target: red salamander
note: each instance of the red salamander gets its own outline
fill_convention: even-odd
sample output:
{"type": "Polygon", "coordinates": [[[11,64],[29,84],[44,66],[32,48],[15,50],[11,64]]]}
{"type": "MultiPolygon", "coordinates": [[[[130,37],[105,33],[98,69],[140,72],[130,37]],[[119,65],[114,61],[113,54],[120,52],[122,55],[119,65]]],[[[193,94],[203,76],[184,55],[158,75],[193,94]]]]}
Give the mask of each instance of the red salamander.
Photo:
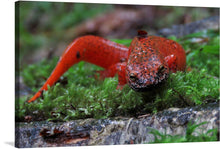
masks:
{"type": "Polygon", "coordinates": [[[121,90],[126,83],[134,90],[140,92],[146,91],[151,88],[158,86],[162,83],[165,82],[171,72],[181,71],[185,71],[186,59],[185,52],[183,48],[176,42],[162,37],[152,36],[148,36],[146,31],[138,31],[138,36],[133,39],[129,48],[123,45],[115,43],[109,40],[96,36],[89,35],[77,38],[67,47],[50,76],[38,92],[28,101],[29,103],[36,100],[41,95],[44,90],[47,90],[47,85],[51,86],[73,65],[81,61],[85,61],[99,66],[104,68],[105,70],[97,72],[100,74],[100,78],[113,77],[118,73],[118,84],[117,88],[121,90]]]}

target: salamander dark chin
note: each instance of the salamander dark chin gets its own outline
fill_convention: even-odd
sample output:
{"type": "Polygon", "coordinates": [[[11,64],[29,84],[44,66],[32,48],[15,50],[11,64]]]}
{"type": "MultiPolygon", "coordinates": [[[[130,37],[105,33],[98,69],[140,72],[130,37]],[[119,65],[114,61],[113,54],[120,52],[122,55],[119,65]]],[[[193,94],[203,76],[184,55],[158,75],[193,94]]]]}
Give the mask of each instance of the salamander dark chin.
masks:
{"type": "Polygon", "coordinates": [[[157,76],[154,80],[153,82],[149,83],[148,81],[138,80],[138,79],[134,81],[135,80],[129,80],[128,83],[129,85],[134,91],[139,92],[145,92],[157,89],[158,88],[164,84],[169,76],[169,73],[165,73],[161,76],[157,76]]]}
{"type": "Polygon", "coordinates": [[[166,82],[169,75],[165,75],[167,76],[161,81],[156,84],[143,85],[141,86],[134,84],[130,84],[129,82],[130,89],[131,87],[134,91],[139,92],[146,92],[159,89],[159,87],[163,86],[166,82]]]}

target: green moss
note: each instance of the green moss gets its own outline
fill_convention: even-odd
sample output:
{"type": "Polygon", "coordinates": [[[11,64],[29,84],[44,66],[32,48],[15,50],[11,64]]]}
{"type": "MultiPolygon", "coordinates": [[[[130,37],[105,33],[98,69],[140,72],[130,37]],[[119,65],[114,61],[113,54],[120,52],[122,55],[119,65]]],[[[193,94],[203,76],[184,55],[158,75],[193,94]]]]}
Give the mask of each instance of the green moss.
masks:
{"type": "MultiPolygon", "coordinates": [[[[191,37],[183,38],[181,42],[187,51],[191,48],[191,52],[187,55],[187,67],[191,67],[191,72],[178,72],[174,74],[171,74],[166,84],[160,88],[156,96],[151,94],[143,95],[135,92],[126,85],[122,91],[116,89],[117,83],[117,76],[113,78],[108,78],[103,81],[96,80],[93,76],[96,70],[101,70],[102,68],[85,62],[81,62],[75,65],[66,72],[61,78],[57,84],[49,88],[49,90],[43,93],[43,99],[39,99],[35,102],[29,104],[25,102],[28,99],[33,95],[25,96],[16,101],[16,121],[24,121],[24,117],[27,115],[31,115],[34,120],[68,120],[91,117],[96,118],[103,118],[117,116],[134,116],[145,113],[155,112],[172,107],[182,107],[198,105],[219,101],[219,80],[218,75],[219,71],[219,60],[217,57],[218,54],[215,48],[217,44],[216,40],[220,36],[211,31],[205,35],[210,39],[207,43],[203,43],[203,50],[198,50],[202,47],[200,43],[193,43],[189,42],[191,37]]],[[[49,61],[45,60],[36,64],[25,67],[21,72],[24,82],[35,92],[39,89],[56,65],[58,58],[55,58],[49,61]]],[[[130,42],[130,40],[125,40],[126,44],[130,42]]]]}
{"type": "Polygon", "coordinates": [[[40,117],[59,120],[66,120],[82,118],[90,117],[101,118],[105,118],[110,116],[119,115],[126,115],[126,112],[138,105],[142,103],[140,96],[139,99],[139,103],[136,99],[139,97],[135,95],[134,91],[127,87],[122,90],[124,91],[116,90],[117,82],[117,78],[108,78],[103,81],[98,81],[94,79],[91,75],[96,68],[97,67],[87,63],[81,62],[75,66],[68,71],[63,77],[67,77],[68,82],[65,86],[61,83],[57,83],[55,86],[51,87],[46,91],[43,94],[44,99],[38,99],[38,101],[31,103],[26,103],[24,97],[20,102],[16,104],[16,111],[18,120],[22,120],[25,115],[31,115],[34,119],[40,117]],[[25,109],[21,114],[20,110],[25,109]]]}
{"type": "Polygon", "coordinates": [[[155,129],[151,129],[150,133],[154,135],[154,141],[150,142],[151,143],[173,143],[190,142],[201,142],[216,141],[218,140],[217,135],[218,137],[217,132],[218,132],[217,129],[212,129],[205,131],[207,132],[201,131],[204,133],[199,133],[195,130],[198,129],[199,129],[199,127],[207,123],[208,122],[203,122],[199,124],[194,124],[191,122],[187,125],[186,134],[184,135],[172,135],[174,136],[165,133],[161,133],[157,130],[155,129]]]}
{"type": "Polygon", "coordinates": [[[173,107],[181,107],[198,105],[203,104],[209,102],[209,99],[214,99],[213,101],[219,100],[219,88],[218,83],[219,85],[219,80],[211,76],[207,76],[207,73],[203,70],[200,71],[200,72],[193,70],[190,72],[186,73],[182,72],[178,72],[174,74],[172,74],[166,84],[164,89],[157,98],[155,102],[155,107],[160,106],[161,110],[166,108],[173,107]]]}

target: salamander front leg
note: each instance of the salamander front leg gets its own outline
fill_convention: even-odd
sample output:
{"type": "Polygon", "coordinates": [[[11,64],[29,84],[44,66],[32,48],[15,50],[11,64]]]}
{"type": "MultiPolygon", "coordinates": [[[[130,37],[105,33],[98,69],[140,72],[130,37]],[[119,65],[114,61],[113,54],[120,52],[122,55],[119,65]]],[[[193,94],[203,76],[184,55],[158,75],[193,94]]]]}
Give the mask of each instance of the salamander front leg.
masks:
{"type": "Polygon", "coordinates": [[[101,80],[103,80],[108,77],[114,77],[117,73],[118,75],[118,82],[117,89],[123,89],[123,87],[127,82],[125,76],[126,62],[121,62],[123,63],[119,63],[115,64],[104,70],[98,71],[95,72],[99,74],[100,75],[95,75],[95,77],[101,80]]]}
{"type": "Polygon", "coordinates": [[[127,84],[126,75],[126,67],[127,63],[125,62],[121,63],[120,62],[117,66],[118,70],[118,82],[117,89],[118,89],[122,90],[125,84],[127,84]]]}
{"type": "Polygon", "coordinates": [[[176,56],[172,54],[173,55],[170,55],[166,57],[165,58],[166,61],[170,70],[171,71],[175,73],[177,70],[177,57],[176,56]]]}

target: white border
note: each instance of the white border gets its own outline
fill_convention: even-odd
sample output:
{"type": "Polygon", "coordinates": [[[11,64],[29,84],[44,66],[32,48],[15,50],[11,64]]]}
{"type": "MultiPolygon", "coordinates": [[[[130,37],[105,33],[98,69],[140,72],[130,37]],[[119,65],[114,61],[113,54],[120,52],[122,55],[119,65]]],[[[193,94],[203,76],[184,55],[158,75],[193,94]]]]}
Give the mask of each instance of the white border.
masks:
{"type": "Polygon", "coordinates": [[[114,0],[28,0],[31,1],[42,1],[59,2],[75,2],[94,3],[101,3],[118,4],[133,4],[156,5],[174,6],[184,6],[201,7],[214,7],[219,8],[220,6],[220,1],[218,0],[212,0],[208,1],[202,0],[134,0],[114,0]]]}

